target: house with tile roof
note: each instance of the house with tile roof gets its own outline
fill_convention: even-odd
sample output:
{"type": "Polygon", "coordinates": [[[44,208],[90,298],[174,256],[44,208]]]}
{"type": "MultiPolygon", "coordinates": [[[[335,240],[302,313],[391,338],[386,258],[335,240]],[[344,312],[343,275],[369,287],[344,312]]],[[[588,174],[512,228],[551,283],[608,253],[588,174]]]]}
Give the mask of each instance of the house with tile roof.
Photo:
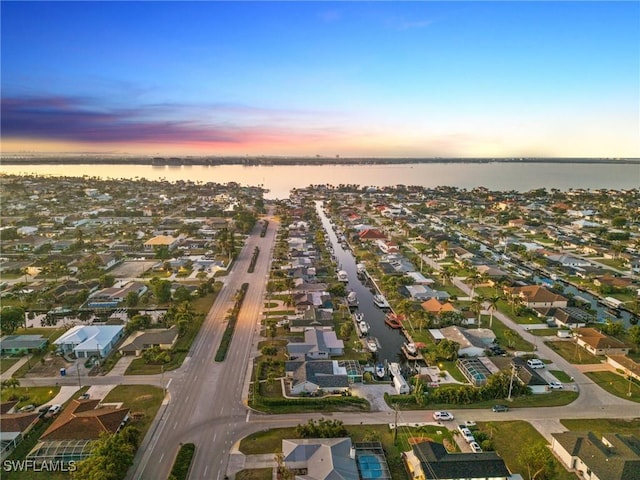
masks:
{"type": "Polygon", "coordinates": [[[402,456],[410,479],[415,480],[505,480],[511,479],[511,474],[502,458],[495,452],[469,453],[449,453],[442,444],[429,441],[413,444],[411,451],[403,452],[402,456]]]}
{"type": "Polygon", "coordinates": [[[571,431],[559,433],[552,433],[552,442],[551,449],[560,460],[570,471],[574,472],[581,478],[589,480],[640,480],[640,438],[635,435],[626,435],[615,433],[603,433],[601,437],[592,432],[582,432],[571,431]]]}
{"type": "Polygon", "coordinates": [[[555,293],[540,285],[526,285],[528,286],[518,287],[506,288],[506,292],[510,294],[519,296],[523,300],[523,304],[528,308],[553,307],[567,307],[568,300],[563,296],[555,293]]]}
{"type": "Polygon", "coordinates": [[[366,229],[359,232],[359,239],[362,241],[374,241],[380,239],[386,239],[386,235],[379,230],[374,228],[366,229]]]}
{"type": "Polygon", "coordinates": [[[629,351],[629,347],[624,343],[599,331],[594,328],[579,328],[574,331],[578,345],[594,355],[627,355],[629,351]]]}
{"type": "Polygon", "coordinates": [[[105,407],[97,408],[100,402],[99,398],[83,400],[73,399],[43,434],[40,438],[41,441],[56,440],[96,440],[104,433],[113,434],[120,430],[129,418],[129,408],[115,408],[105,407]]]}
{"type": "Polygon", "coordinates": [[[457,311],[455,307],[449,302],[442,303],[436,298],[431,298],[421,304],[421,305],[424,310],[431,313],[438,314],[445,312],[449,312],[449,311],[453,312],[457,311]]]}

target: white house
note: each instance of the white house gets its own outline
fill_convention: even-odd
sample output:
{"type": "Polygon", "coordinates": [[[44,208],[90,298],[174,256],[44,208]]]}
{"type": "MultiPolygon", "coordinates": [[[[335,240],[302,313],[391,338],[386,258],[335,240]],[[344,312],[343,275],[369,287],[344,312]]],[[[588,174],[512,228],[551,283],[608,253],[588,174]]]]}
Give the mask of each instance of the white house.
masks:
{"type": "Polygon", "coordinates": [[[113,325],[97,326],[91,325],[83,326],[79,325],[72,328],[53,342],[64,353],[74,352],[77,358],[88,358],[92,356],[97,355],[102,358],[108,355],[115,345],[124,335],[124,326],[120,325],[113,325]]]}

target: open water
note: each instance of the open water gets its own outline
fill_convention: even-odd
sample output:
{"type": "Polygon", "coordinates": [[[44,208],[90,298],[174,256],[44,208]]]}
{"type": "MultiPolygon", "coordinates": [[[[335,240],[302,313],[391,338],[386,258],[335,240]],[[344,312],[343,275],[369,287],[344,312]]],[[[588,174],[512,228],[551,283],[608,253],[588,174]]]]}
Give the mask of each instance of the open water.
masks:
{"type": "Polygon", "coordinates": [[[538,163],[520,162],[516,163],[494,162],[490,163],[436,163],[381,165],[340,165],[250,166],[232,165],[208,166],[94,165],[0,165],[0,173],[111,178],[144,178],[151,180],[214,182],[221,183],[236,182],[242,185],[260,185],[269,190],[266,199],[286,199],[293,188],[304,188],[310,185],[327,184],[333,185],[352,184],[381,187],[401,184],[427,187],[450,186],[469,189],[477,187],[485,187],[491,190],[515,191],[527,191],[539,188],[556,189],[564,191],[571,189],[627,189],[640,188],[640,164],[538,163]]]}

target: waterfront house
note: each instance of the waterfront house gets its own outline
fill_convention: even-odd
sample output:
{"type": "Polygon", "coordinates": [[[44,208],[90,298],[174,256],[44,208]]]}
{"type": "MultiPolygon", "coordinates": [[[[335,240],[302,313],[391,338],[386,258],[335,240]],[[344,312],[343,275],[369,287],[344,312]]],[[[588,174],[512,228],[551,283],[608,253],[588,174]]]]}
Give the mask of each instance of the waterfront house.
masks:
{"type": "Polygon", "coordinates": [[[574,331],[578,345],[582,347],[593,355],[627,355],[629,351],[629,347],[624,343],[599,331],[594,328],[579,328],[574,331]]]}
{"type": "Polygon", "coordinates": [[[360,478],[352,445],[350,437],[344,438],[327,438],[282,440],[283,461],[286,468],[292,471],[305,471],[304,477],[297,474],[296,478],[314,479],[359,480],[360,478]]]}
{"type": "Polygon", "coordinates": [[[307,328],[304,332],[305,338],[303,342],[290,342],[286,345],[289,358],[293,359],[297,358],[316,359],[327,359],[333,356],[339,356],[344,354],[344,341],[337,339],[336,332],[331,329],[317,328],[307,328]]]}
{"type": "Polygon", "coordinates": [[[311,394],[316,394],[321,391],[332,392],[341,392],[349,389],[349,380],[346,368],[339,365],[338,361],[326,360],[316,360],[314,361],[300,361],[286,362],[285,369],[287,375],[290,379],[290,390],[292,395],[311,394]]]}

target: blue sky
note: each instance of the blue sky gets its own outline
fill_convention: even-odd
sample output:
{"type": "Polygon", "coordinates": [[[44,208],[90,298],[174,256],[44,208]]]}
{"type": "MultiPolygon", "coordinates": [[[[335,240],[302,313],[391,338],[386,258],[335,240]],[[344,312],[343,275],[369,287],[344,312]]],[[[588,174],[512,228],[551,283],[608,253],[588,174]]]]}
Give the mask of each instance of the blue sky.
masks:
{"type": "Polygon", "coordinates": [[[62,151],[233,155],[452,156],[571,156],[640,157],[640,2],[173,2],[2,2],[2,151],[62,151]]]}

